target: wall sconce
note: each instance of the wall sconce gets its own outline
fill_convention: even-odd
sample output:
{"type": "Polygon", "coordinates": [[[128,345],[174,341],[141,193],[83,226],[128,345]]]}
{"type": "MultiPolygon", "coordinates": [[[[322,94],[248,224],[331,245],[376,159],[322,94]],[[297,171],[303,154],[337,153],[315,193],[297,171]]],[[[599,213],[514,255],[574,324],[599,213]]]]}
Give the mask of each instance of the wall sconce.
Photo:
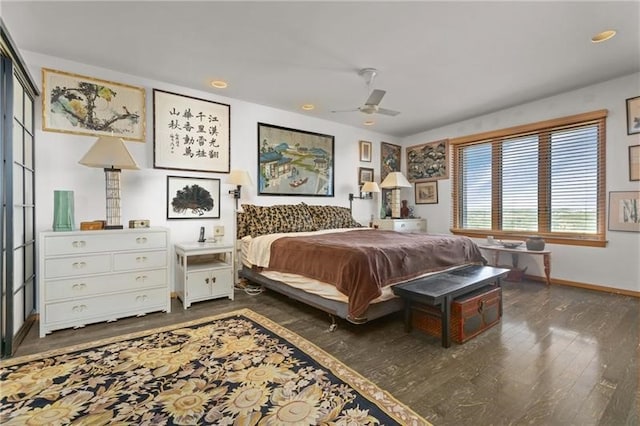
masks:
{"type": "Polygon", "coordinates": [[[241,196],[241,186],[252,186],[252,181],[247,171],[243,170],[231,170],[225,183],[236,185],[236,189],[229,191],[229,194],[232,194],[235,200],[235,209],[238,210],[238,201],[241,196]]]}
{"type": "Polygon", "coordinates": [[[368,181],[364,183],[360,191],[361,195],[357,197],[352,193],[349,194],[350,210],[352,210],[352,203],[354,199],[372,199],[372,193],[379,193],[380,189],[377,183],[368,181]]]}
{"type": "Polygon", "coordinates": [[[411,184],[401,172],[390,172],[384,180],[380,185],[381,188],[390,189],[392,190],[391,208],[392,210],[392,218],[401,218],[401,200],[400,188],[405,187],[411,187],[411,184]]]}
{"type": "Polygon", "coordinates": [[[78,163],[89,167],[104,168],[106,184],[106,224],[105,229],[122,229],[121,218],[120,193],[120,174],[122,169],[138,170],[139,168],[135,161],[127,149],[122,139],[114,136],[100,136],[87,153],[82,158],[78,163]]]}

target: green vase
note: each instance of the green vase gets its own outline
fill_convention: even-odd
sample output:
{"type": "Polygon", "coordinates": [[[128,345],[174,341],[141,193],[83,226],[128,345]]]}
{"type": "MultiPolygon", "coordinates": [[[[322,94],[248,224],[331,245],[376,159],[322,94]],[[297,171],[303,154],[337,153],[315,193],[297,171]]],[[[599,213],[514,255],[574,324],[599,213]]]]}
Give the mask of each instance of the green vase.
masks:
{"type": "Polygon", "coordinates": [[[70,231],[74,230],[74,195],[73,191],[61,190],[54,190],[54,208],[53,231],[70,231]]]}

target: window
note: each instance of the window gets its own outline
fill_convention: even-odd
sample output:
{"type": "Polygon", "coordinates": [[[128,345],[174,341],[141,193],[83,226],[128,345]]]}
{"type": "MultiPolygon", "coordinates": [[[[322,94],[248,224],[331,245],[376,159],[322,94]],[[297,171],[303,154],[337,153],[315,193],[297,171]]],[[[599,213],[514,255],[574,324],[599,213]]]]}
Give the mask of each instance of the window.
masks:
{"type": "Polygon", "coordinates": [[[594,112],[454,139],[450,141],[453,151],[453,207],[452,232],[477,237],[492,235],[500,237],[525,237],[529,235],[541,235],[549,242],[582,245],[605,246],[605,122],[607,110],[594,112]]]}

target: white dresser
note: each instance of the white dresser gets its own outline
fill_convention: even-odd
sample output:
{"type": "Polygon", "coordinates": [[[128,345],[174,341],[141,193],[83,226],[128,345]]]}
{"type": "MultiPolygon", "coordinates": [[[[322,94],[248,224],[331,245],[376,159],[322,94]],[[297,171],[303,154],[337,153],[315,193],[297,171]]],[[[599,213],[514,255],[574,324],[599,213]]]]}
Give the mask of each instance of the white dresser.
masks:
{"type": "Polygon", "coordinates": [[[175,272],[176,291],[178,298],[182,301],[184,309],[188,308],[193,302],[224,297],[234,300],[234,246],[230,244],[216,243],[184,243],[175,245],[175,255],[176,259],[175,272]]]}
{"type": "Polygon", "coordinates": [[[427,223],[426,219],[416,218],[408,219],[373,219],[373,225],[376,226],[377,225],[379,229],[386,230],[391,230],[399,232],[427,232],[427,223]]]}
{"type": "Polygon", "coordinates": [[[155,311],[170,312],[169,259],[169,230],[163,228],[59,232],[42,232],[39,236],[39,270],[38,275],[40,326],[40,338],[54,330],[71,327],[81,327],[87,324],[103,321],[112,321],[126,316],[141,315],[155,311]]]}

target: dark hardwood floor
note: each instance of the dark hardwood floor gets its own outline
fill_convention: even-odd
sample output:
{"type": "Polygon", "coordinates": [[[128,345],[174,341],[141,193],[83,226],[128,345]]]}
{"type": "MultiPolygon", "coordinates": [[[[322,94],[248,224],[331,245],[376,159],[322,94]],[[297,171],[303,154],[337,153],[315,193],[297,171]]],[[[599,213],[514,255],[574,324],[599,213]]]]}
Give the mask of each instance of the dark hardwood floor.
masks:
{"type": "Polygon", "coordinates": [[[408,405],[435,425],[638,425],[640,400],[639,387],[639,300],[631,297],[524,281],[517,283],[504,283],[504,315],[500,324],[462,345],[454,344],[448,350],[441,347],[439,338],[428,336],[417,331],[407,334],[403,331],[402,314],[396,314],[360,326],[341,321],[334,332],[328,332],[329,320],[326,314],[271,292],[250,296],[237,289],[235,301],[219,300],[197,303],[184,311],[179,301],[173,300],[171,314],[161,313],[55,332],[42,339],[38,337],[37,323],[30,331],[15,353],[19,356],[107,337],[161,326],[246,307],[268,317],[313,342],[408,405]]]}

